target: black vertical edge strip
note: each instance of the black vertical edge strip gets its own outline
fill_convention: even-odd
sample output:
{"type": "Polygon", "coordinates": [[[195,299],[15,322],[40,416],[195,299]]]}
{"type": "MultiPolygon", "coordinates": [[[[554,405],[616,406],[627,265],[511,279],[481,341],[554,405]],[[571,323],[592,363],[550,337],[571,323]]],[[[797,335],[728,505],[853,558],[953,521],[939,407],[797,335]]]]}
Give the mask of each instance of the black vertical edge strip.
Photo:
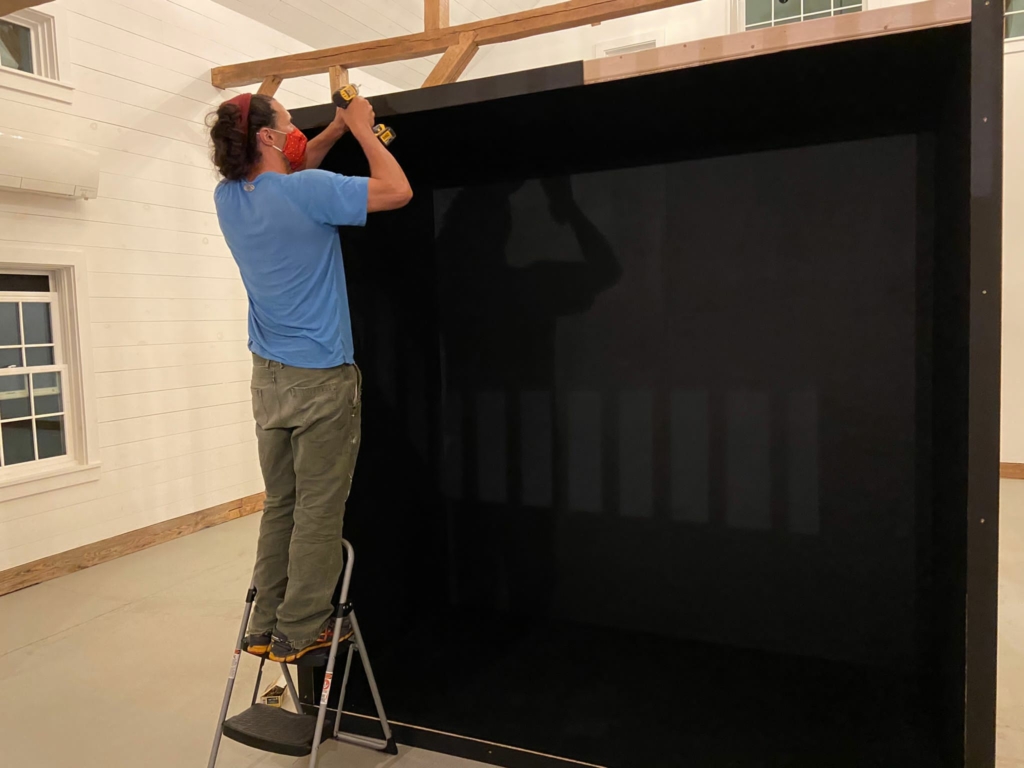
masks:
{"type": "MultiPolygon", "coordinates": [[[[431,87],[414,89],[370,97],[370,101],[378,118],[401,114],[420,112],[579,86],[584,84],[584,69],[582,60],[563,64],[431,87]]],[[[303,130],[317,129],[326,125],[334,118],[335,108],[331,103],[292,110],[293,123],[303,130]]]]}
{"type": "Polygon", "coordinates": [[[965,768],[991,768],[995,761],[999,472],[1001,316],[1002,129],[1003,68],[1004,64],[1003,3],[990,0],[972,0],[971,49],[970,248],[969,413],[968,436],[967,583],[965,699],[965,768]]]}

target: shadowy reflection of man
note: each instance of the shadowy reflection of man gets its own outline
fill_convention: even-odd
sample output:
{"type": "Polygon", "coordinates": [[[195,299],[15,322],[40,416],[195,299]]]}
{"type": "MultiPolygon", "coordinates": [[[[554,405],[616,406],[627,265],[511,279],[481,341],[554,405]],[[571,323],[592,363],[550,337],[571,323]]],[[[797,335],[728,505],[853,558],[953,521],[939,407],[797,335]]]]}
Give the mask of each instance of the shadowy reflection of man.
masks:
{"type": "Polygon", "coordinates": [[[538,250],[524,267],[510,266],[506,252],[513,227],[511,195],[524,185],[522,181],[460,190],[444,217],[437,241],[444,382],[446,445],[462,449],[444,452],[445,477],[461,478],[457,488],[446,487],[451,543],[451,600],[462,606],[541,617],[549,613],[551,596],[556,586],[555,539],[560,484],[558,453],[555,347],[556,325],[559,317],[587,312],[598,295],[618,282],[622,270],[607,240],[576,203],[569,176],[541,180],[551,219],[572,229],[583,257],[577,261],[560,260],[559,254],[538,250]],[[524,446],[537,445],[537,435],[523,435],[523,395],[541,404],[547,435],[538,438],[549,454],[546,478],[524,478],[524,466],[540,473],[536,461],[523,460],[524,446]],[[489,470],[481,465],[484,456],[504,456],[504,478],[480,477],[489,470]],[[527,500],[521,491],[526,482],[545,491],[527,500]],[[482,413],[485,398],[491,410],[503,409],[496,418],[482,413]]]}

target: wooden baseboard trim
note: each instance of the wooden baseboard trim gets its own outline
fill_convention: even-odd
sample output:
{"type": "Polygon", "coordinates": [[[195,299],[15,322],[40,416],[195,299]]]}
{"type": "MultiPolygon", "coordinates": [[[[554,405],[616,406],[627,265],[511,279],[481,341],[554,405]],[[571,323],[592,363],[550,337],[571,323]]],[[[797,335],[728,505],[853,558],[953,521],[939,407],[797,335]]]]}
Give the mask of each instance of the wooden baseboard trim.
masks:
{"type": "Polygon", "coordinates": [[[1024,463],[1016,463],[1002,462],[1000,466],[1000,477],[1004,479],[1024,479],[1024,463]]]}
{"type": "Polygon", "coordinates": [[[112,560],[260,511],[263,507],[264,493],[259,493],[93,543],[0,572],[0,596],[112,560]]]}

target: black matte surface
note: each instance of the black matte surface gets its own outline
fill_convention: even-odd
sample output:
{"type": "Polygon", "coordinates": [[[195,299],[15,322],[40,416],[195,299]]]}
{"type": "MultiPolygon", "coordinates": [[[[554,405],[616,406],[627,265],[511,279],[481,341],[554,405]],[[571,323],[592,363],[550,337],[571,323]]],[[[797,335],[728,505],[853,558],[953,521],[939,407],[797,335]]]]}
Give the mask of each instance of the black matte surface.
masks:
{"type": "MultiPolygon", "coordinates": [[[[397,152],[418,194],[404,212],[377,215],[365,231],[343,231],[358,354],[366,375],[364,442],[345,528],[360,554],[353,590],[389,715],[406,723],[611,766],[963,766],[970,234],[966,27],[888,37],[647,77],[393,115],[397,152]]],[[[343,144],[327,160],[334,170],[362,172],[358,154],[343,144]]]]}
{"type": "MultiPolygon", "coordinates": [[[[292,756],[302,756],[310,754],[316,727],[316,717],[308,715],[301,715],[279,708],[256,703],[248,709],[226,720],[223,725],[223,733],[225,737],[262,751],[292,756]]],[[[331,730],[325,726],[325,732],[331,730]]]]}

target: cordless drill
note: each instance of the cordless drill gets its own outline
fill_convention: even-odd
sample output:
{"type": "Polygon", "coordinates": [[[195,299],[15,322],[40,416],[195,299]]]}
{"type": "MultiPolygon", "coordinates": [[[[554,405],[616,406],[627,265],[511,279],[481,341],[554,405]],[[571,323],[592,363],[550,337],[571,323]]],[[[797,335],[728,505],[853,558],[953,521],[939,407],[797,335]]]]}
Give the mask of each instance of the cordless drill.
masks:
{"type": "MultiPolygon", "coordinates": [[[[339,108],[346,109],[353,100],[359,95],[357,87],[351,84],[346,84],[332,93],[332,102],[339,108]]],[[[396,139],[396,134],[393,129],[383,124],[379,123],[373,126],[373,132],[384,146],[388,146],[396,139]]]]}

